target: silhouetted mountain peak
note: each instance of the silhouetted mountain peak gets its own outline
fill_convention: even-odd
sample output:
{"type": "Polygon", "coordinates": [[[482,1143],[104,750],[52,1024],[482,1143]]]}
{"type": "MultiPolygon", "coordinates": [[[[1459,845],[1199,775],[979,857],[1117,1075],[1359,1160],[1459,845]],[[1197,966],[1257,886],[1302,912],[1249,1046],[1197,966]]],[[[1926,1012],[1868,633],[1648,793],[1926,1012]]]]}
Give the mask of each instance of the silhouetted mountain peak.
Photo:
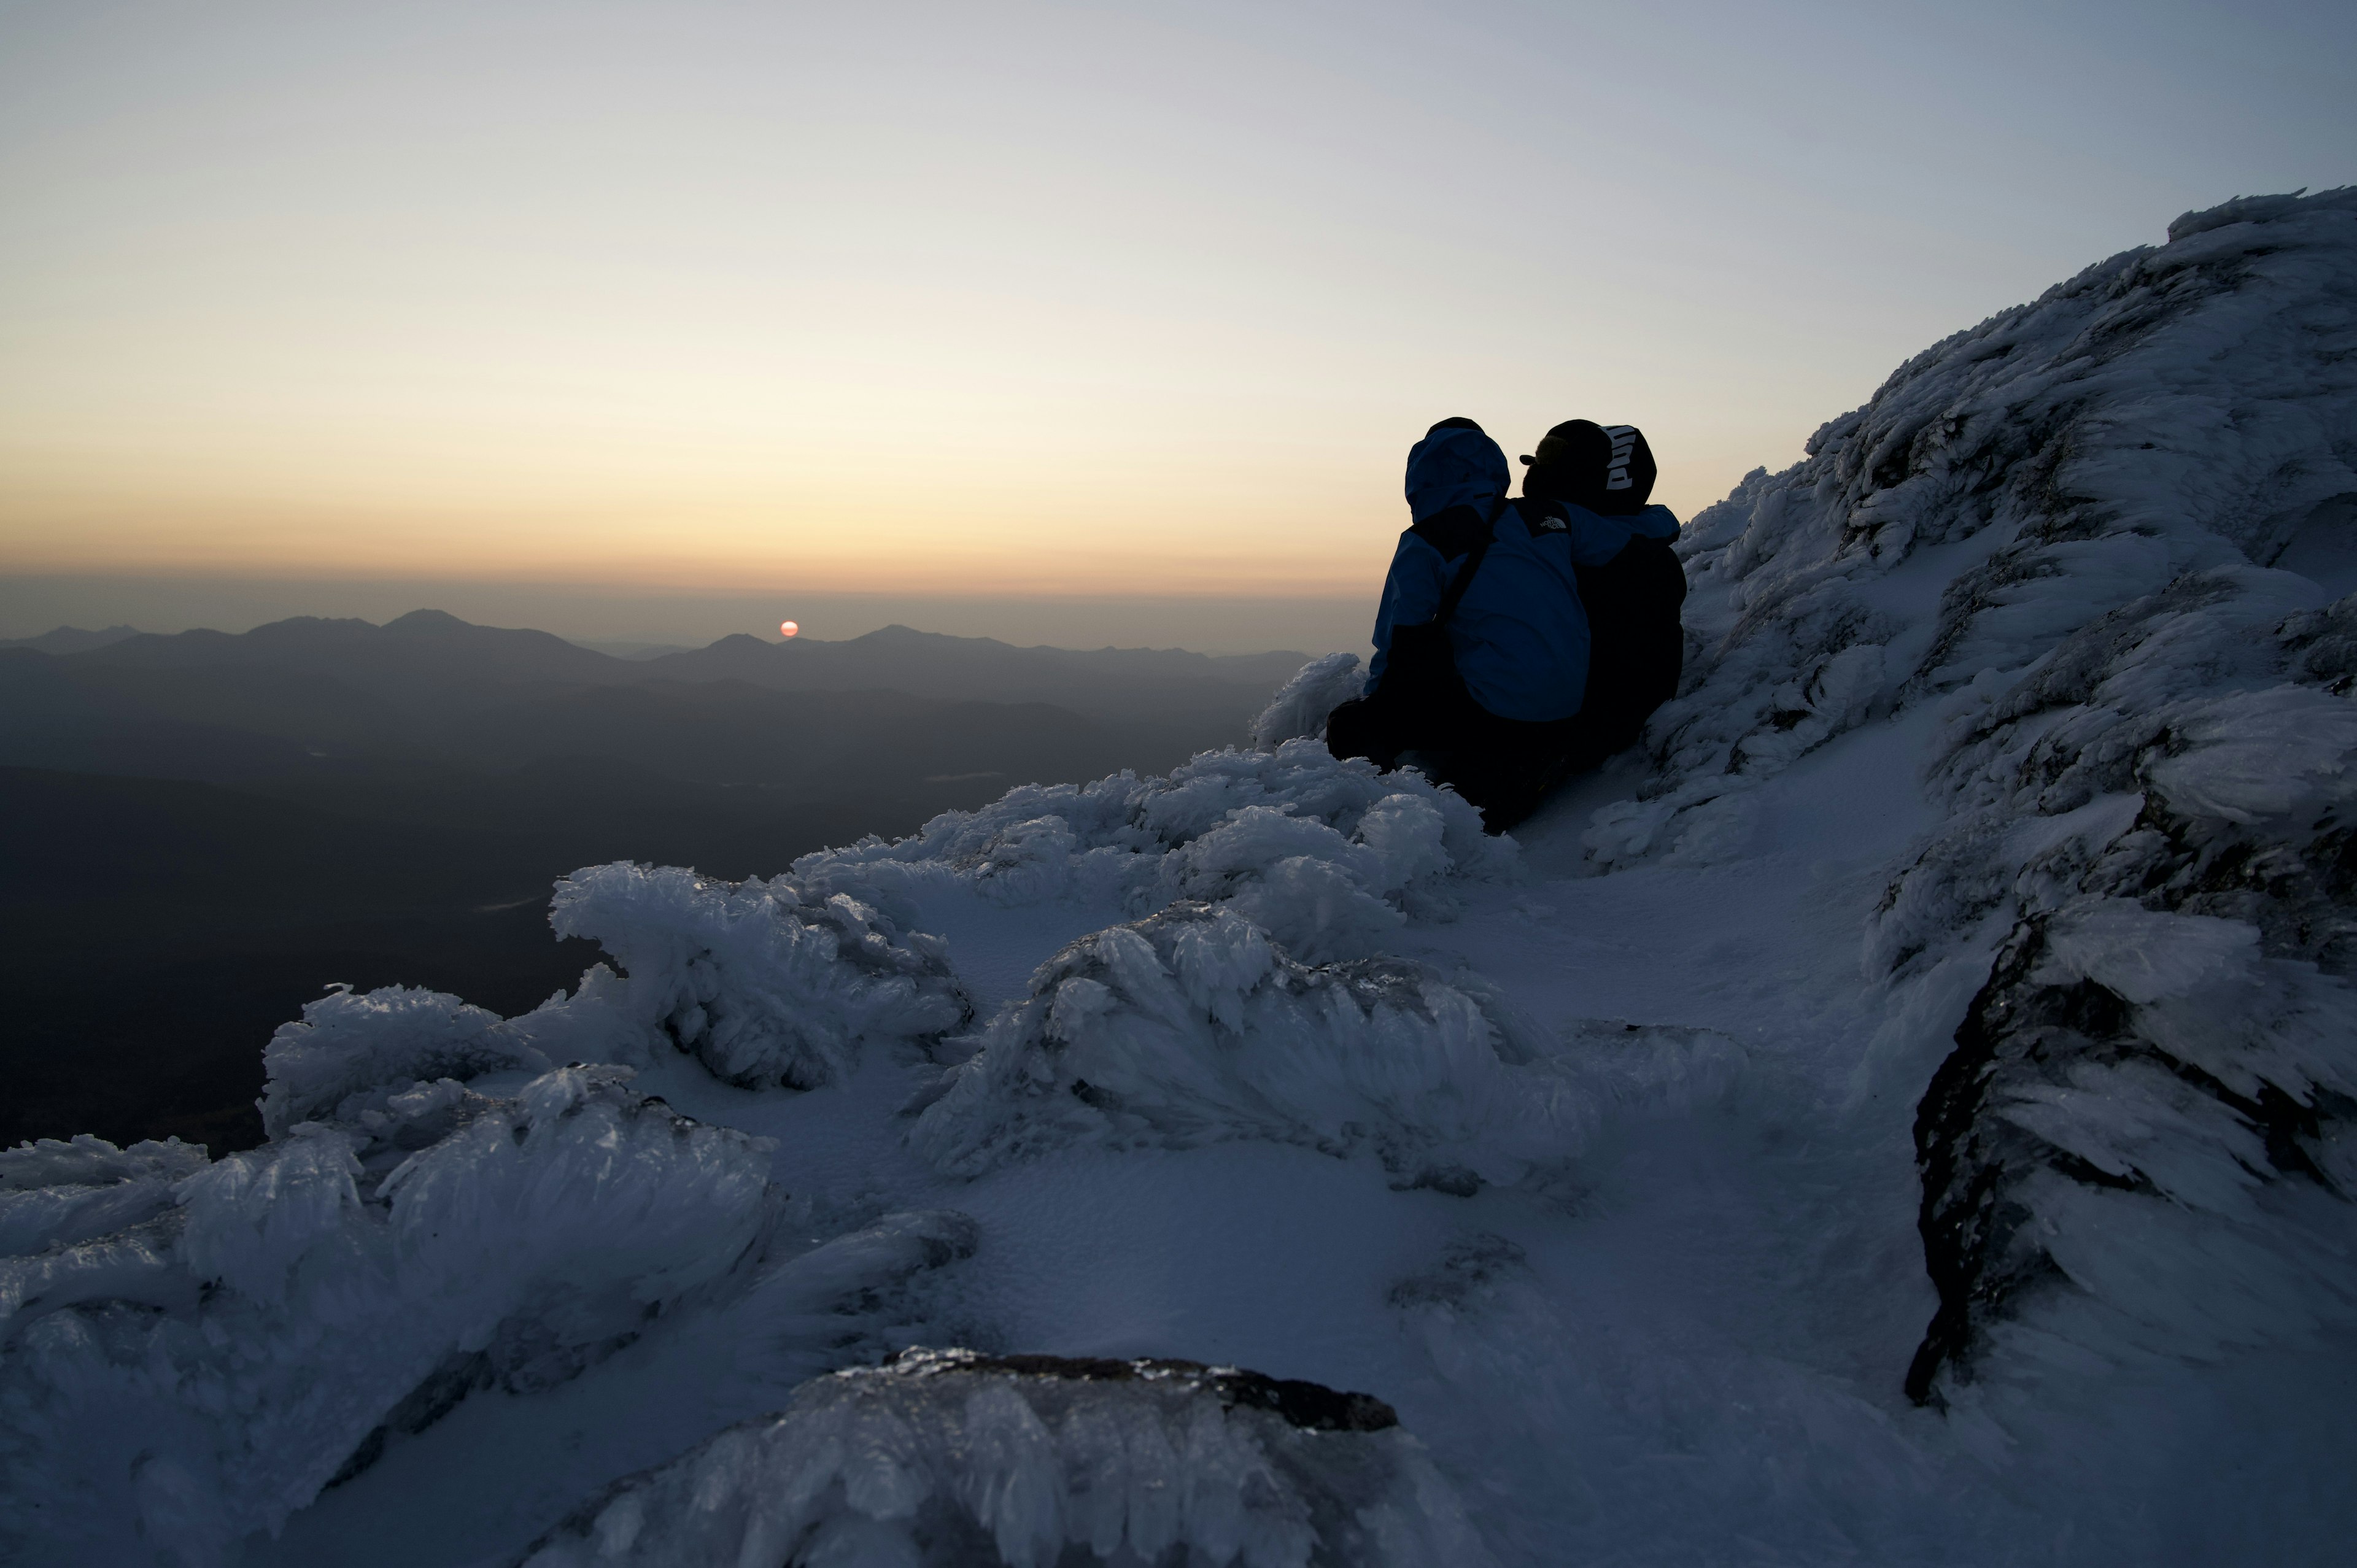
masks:
{"type": "Polygon", "coordinates": [[[436,609],[422,608],[405,614],[384,624],[381,629],[387,633],[405,635],[427,635],[490,629],[477,627],[447,612],[436,609]]]}
{"type": "Polygon", "coordinates": [[[69,626],[60,626],[36,637],[0,639],[0,649],[26,649],[55,656],[68,655],[90,650],[142,635],[136,628],[124,625],[115,625],[98,630],[90,630],[69,626]]]}
{"type": "Polygon", "coordinates": [[[665,665],[673,660],[703,660],[704,656],[725,656],[728,658],[764,658],[785,644],[777,644],[765,637],[756,637],[750,632],[733,632],[712,644],[683,653],[669,653],[662,658],[651,658],[651,665],[665,665]]]}

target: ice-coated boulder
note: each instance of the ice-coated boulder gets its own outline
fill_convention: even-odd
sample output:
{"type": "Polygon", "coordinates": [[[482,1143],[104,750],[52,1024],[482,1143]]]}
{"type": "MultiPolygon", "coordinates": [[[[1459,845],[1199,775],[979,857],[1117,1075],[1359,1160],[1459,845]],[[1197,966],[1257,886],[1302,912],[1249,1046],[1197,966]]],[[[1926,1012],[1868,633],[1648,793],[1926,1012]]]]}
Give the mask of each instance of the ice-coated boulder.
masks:
{"type": "Polygon", "coordinates": [[[1242,1137],[1302,1144],[1339,1156],[1371,1149],[1396,1178],[1467,1189],[1479,1180],[1509,1181],[1577,1155],[1592,1122],[1591,1102],[1531,1030],[1470,975],[1449,980],[1425,964],[1391,958],[1307,966],[1233,910],[1184,901],[1144,920],[1099,931],[1072,944],[1033,976],[1028,997],[996,1018],[974,1057],[952,1070],[909,1134],[914,1146],[946,1172],[964,1176],[1076,1141],[1188,1148],[1242,1137]]]}
{"type": "MultiPolygon", "coordinates": [[[[86,1133],[67,1141],[45,1139],[0,1152],[0,1258],[22,1258],[121,1231],[172,1208],[176,1183],[206,1165],[206,1149],[174,1139],[136,1143],[126,1150],[86,1133]]],[[[0,1310],[14,1311],[15,1301],[0,1301],[0,1310]]]]}
{"type": "Polygon", "coordinates": [[[536,1388],[568,1377],[643,1330],[660,1311],[727,1274],[748,1253],[770,1214],[766,1155],[758,1139],[691,1122],[627,1089],[627,1069],[561,1069],[490,1095],[449,1079],[384,1094],[344,1122],[304,1122],[263,1147],[209,1163],[187,1146],[144,1144],[118,1154],[92,1139],[5,1155],[12,1219],[32,1199],[63,1220],[15,1231],[16,1254],[0,1259],[0,1552],[17,1562],[211,1562],[236,1537],[277,1525],[337,1477],[368,1463],[388,1431],[421,1428],[475,1387],[536,1388]],[[92,1236],[92,1194],[116,1194],[118,1230],[92,1236]]]}
{"type": "Polygon", "coordinates": [[[2232,565],[2187,576],[2076,631],[2015,682],[1987,682],[1956,694],[1945,715],[1933,781],[1950,809],[1944,826],[1894,881],[1868,937],[1869,966],[1911,975],[1986,942],[1996,957],[1922,1103],[1917,1124],[1927,1260],[1943,1301],[1910,1376],[1917,1398],[1974,1373],[1996,1337],[2054,1333],[2106,1354],[2144,1348],[2206,1355],[2223,1344],[2285,1340],[2357,1317],[2357,1274],[2344,1262],[2357,1238],[2357,903],[2349,875],[2357,805],[2357,597],[2320,607],[2318,585],[2290,574],[2232,565]]]}
{"type": "Polygon", "coordinates": [[[2133,900],[2094,896],[2024,921],[2005,948],[1921,1106],[1915,1128],[1924,1178],[1921,1233],[1941,1305],[1912,1363],[1908,1388],[1919,1401],[1943,1397],[1943,1380],[1969,1380],[2008,1348],[2045,1360],[2058,1339],[2076,1355],[2215,1357],[2225,1347],[2298,1344],[2357,1322],[2357,1155],[2349,1125],[2357,1103],[2357,992],[2304,961],[2264,957],[2259,929],[2244,922],[2155,910],[2133,900]]]}
{"type": "Polygon", "coordinates": [[[534,1075],[551,1069],[549,1058],[505,1019],[449,994],[398,985],[360,994],[340,985],[306,1006],[301,1019],[280,1026],[264,1049],[265,1090],[261,1104],[266,1133],[278,1138],[304,1121],[357,1119],[366,1109],[355,1101],[375,1090],[397,1090],[446,1079],[462,1082],[488,1073],[520,1071],[534,1075]]]}
{"type": "Polygon", "coordinates": [[[593,938],[623,966],[619,982],[593,969],[583,996],[524,1024],[525,1032],[565,1038],[595,1025],[581,1015],[601,1004],[639,1030],[692,1054],[716,1077],[741,1087],[813,1088],[847,1075],[863,1042],[929,1047],[971,1020],[973,1010],[937,940],[920,932],[902,932],[889,917],[845,894],[807,894],[791,879],[730,883],[676,867],[651,868],[623,863],[579,870],[557,884],[551,920],[561,936],[593,938]]]}
{"type": "Polygon", "coordinates": [[[1242,1565],[1245,1568],[1478,1568],[1490,1561],[1455,1494],[1386,1405],[1369,1396],[1187,1361],[1083,1359],[910,1349],[880,1368],[841,1371],[808,1383],[783,1412],[733,1426],[669,1464],[621,1480],[533,1546],[519,1568],[705,1568],[714,1563],[1037,1568],[1083,1563],[1242,1565]]]}

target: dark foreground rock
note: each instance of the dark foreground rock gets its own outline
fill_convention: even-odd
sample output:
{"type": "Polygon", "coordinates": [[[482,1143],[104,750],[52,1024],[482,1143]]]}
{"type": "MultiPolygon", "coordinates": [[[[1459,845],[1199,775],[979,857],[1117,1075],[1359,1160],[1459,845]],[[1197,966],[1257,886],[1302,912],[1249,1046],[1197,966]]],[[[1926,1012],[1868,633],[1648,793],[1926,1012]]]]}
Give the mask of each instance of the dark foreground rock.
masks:
{"type": "Polygon", "coordinates": [[[620,1480],[534,1544],[520,1561],[530,1568],[597,1564],[920,1564],[1247,1563],[1254,1566],[1480,1564],[1490,1561],[1452,1490],[1383,1401],[1308,1382],[1183,1360],[1077,1359],[909,1349],[878,1368],[841,1371],[803,1385],[785,1410],[735,1425],[668,1464],[620,1480]]]}

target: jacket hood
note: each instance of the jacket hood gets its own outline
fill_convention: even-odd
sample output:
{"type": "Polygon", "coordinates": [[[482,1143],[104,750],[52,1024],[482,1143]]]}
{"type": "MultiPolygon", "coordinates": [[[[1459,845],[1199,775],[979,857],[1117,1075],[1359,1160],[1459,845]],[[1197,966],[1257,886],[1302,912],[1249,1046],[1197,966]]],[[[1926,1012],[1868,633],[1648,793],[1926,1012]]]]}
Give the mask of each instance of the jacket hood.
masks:
{"type": "Polygon", "coordinates": [[[1411,448],[1406,463],[1405,491],[1413,521],[1420,521],[1457,505],[1470,505],[1485,511],[1510,489],[1511,473],[1505,456],[1497,444],[1476,427],[1460,425],[1436,428],[1411,448]]]}

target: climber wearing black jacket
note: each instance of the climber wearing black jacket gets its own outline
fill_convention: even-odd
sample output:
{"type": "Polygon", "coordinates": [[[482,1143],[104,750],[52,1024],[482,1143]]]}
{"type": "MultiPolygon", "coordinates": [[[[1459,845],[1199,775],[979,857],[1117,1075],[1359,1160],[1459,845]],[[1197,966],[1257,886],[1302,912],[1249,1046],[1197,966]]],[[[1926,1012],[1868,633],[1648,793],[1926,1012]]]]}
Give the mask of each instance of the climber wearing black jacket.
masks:
{"type": "Polygon", "coordinates": [[[1609,757],[1635,744],[1652,713],[1676,693],[1683,667],[1684,633],[1679,616],[1687,588],[1683,567],[1671,548],[1680,525],[1667,508],[1648,503],[1657,469],[1645,437],[1634,426],[1606,426],[1574,419],[1552,428],[1524,462],[1523,503],[1552,504],[1575,530],[1591,530],[1590,519],[1627,529],[1626,542],[1601,562],[1591,564],[1586,552],[1576,572],[1589,630],[1589,657],[1577,732],[1563,776],[1594,768],[1609,757]]]}

